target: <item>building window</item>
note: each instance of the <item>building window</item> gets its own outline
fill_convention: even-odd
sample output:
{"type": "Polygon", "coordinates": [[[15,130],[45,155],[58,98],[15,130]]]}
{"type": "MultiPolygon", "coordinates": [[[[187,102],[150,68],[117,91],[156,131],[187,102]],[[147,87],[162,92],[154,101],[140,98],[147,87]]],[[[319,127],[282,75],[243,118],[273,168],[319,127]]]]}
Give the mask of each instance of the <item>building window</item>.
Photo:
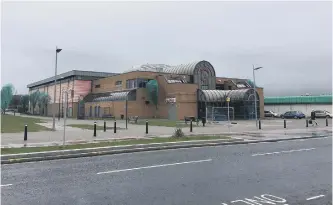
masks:
{"type": "Polygon", "coordinates": [[[246,88],[246,85],[241,83],[237,83],[239,84],[236,84],[237,88],[246,88]]]}
{"type": "Polygon", "coordinates": [[[224,84],[217,84],[216,86],[216,90],[224,90],[224,84]]]}
{"type": "Polygon", "coordinates": [[[94,113],[94,117],[97,117],[98,115],[98,108],[99,107],[95,106],[94,113]]]}
{"type": "Polygon", "coordinates": [[[228,90],[232,90],[232,86],[228,86],[228,90]]]}
{"type": "Polygon", "coordinates": [[[135,79],[130,79],[126,81],[126,88],[128,89],[132,89],[137,87],[137,80],[135,79]]]}
{"type": "Polygon", "coordinates": [[[201,90],[208,90],[208,85],[202,85],[201,88],[201,90]]]}
{"type": "Polygon", "coordinates": [[[137,79],[137,83],[139,88],[146,88],[146,84],[152,79],[137,79]]]}
{"type": "Polygon", "coordinates": [[[121,86],[122,85],[122,81],[116,81],[115,85],[117,86],[121,86]]]}
{"type": "Polygon", "coordinates": [[[95,88],[100,88],[100,84],[96,84],[98,85],[95,85],[95,88]]]}

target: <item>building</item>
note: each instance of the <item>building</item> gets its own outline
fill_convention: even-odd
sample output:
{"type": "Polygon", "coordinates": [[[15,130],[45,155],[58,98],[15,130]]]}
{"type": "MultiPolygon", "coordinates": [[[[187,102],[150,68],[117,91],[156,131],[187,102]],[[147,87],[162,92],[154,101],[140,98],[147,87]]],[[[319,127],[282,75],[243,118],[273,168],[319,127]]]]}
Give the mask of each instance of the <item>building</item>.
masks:
{"type": "MultiPolygon", "coordinates": [[[[105,75],[104,78],[92,79],[86,80],[84,88],[74,88],[74,97],[73,102],[78,104],[77,109],[68,110],[69,116],[73,116],[77,115],[78,118],[91,118],[111,116],[119,117],[130,116],[138,116],[141,118],[162,118],[175,120],[182,119],[186,116],[203,117],[213,121],[225,120],[227,115],[228,105],[227,98],[230,98],[229,108],[230,119],[253,119],[255,115],[254,108],[255,97],[254,94],[253,83],[247,79],[241,79],[220,77],[216,77],[216,73],[214,68],[210,62],[204,60],[191,63],[174,66],[162,64],[147,64],[135,67],[131,70],[122,73],[105,75]]],[[[264,105],[263,88],[258,87],[256,93],[258,117],[264,117],[264,105]]],[[[73,85],[63,80],[69,87],[73,85]]],[[[30,84],[30,92],[34,91],[30,84]]],[[[51,82],[45,87],[52,86],[51,82]]],[[[83,83],[81,78],[79,83],[83,83]]],[[[35,86],[40,84],[35,82],[35,86]]],[[[52,98],[52,90],[50,95],[52,98]]]]}
{"type": "Polygon", "coordinates": [[[271,97],[266,97],[264,98],[264,102],[265,110],[269,110],[282,114],[288,111],[300,111],[304,113],[305,115],[310,116],[312,110],[325,110],[331,113],[332,113],[332,95],[321,95],[319,96],[293,96],[271,97]]]}
{"type": "MultiPolygon", "coordinates": [[[[47,116],[53,116],[53,107],[56,112],[56,116],[63,116],[65,106],[64,105],[64,95],[61,95],[62,91],[69,90],[73,90],[73,95],[69,95],[68,100],[68,117],[76,117],[78,110],[78,101],[88,94],[92,92],[92,82],[100,78],[104,78],[109,76],[116,75],[113,73],[98,72],[86,71],[82,71],[74,70],[59,75],[57,76],[56,93],[56,99],[54,99],[54,76],[37,82],[32,83],[26,86],[29,88],[29,94],[36,91],[44,92],[48,94],[50,98],[50,103],[45,110],[45,113],[39,113],[39,109],[36,105],[35,111],[40,114],[47,116]]],[[[29,109],[32,114],[32,107],[33,106],[29,105],[29,109]]]]}

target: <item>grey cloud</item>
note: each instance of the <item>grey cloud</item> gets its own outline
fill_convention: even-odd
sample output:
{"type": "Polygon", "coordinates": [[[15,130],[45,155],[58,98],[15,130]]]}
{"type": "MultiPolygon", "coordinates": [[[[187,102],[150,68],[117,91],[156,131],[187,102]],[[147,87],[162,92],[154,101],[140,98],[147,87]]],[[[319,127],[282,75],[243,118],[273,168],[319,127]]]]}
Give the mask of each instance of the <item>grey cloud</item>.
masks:
{"type": "Polygon", "coordinates": [[[332,80],[332,19],[331,2],[95,2],[78,2],[74,3],[62,2],[4,2],[3,6],[2,27],[2,85],[9,82],[13,83],[20,93],[27,93],[26,84],[54,75],[54,50],[56,45],[64,49],[59,56],[59,72],[75,69],[117,72],[127,70],[133,66],[145,63],[162,63],[174,65],[204,59],[211,62],[220,76],[252,78],[251,67],[253,63],[265,67],[256,73],[258,84],[265,87],[265,95],[280,95],[331,92],[332,80]],[[319,80],[313,82],[314,77],[319,80]]]}

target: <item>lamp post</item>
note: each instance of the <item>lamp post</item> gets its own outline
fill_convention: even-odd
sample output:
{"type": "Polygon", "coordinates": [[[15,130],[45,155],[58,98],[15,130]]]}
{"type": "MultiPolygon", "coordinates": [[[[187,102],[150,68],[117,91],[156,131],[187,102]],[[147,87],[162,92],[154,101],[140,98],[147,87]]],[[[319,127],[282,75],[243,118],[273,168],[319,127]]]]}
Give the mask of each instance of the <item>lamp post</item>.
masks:
{"type": "Polygon", "coordinates": [[[255,117],[256,123],[256,127],[258,130],[258,125],[257,110],[257,104],[256,100],[257,102],[256,89],[255,75],[255,71],[260,69],[263,67],[254,67],[254,64],[253,67],[253,75],[254,87],[253,85],[254,93],[254,97],[255,95],[254,102],[254,107],[255,117]]]}
{"type": "MultiPolygon", "coordinates": [[[[56,89],[57,73],[57,56],[59,52],[61,52],[62,49],[61,49],[57,47],[56,48],[56,54],[55,69],[54,85],[54,99],[53,114],[53,131],[55,131],[55,119],[56,105],[55,107],[56,101],[56,89]]],[[[61,91],[60,89],[60,93],[61,95],[61,91]]]]}

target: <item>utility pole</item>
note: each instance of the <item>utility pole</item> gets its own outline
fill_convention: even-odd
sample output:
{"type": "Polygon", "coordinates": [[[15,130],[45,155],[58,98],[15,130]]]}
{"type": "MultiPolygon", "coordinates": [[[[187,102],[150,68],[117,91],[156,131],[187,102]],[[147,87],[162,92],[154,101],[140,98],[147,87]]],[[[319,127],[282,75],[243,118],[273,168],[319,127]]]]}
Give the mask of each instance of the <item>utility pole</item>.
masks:
{"type": "Polygon", "coordinates": [[[254,110],[255,114],[256,126],[257,130],[258,128],[258,124],[257,109],[257,97],[256,86],[255,75],[255,71],[260,69],[263,67],[257,67],[255,68],[253,64],[253,75],[254,87],[253,85],[254,93],[254,110]]]}
{"type": "MultiPolygon", "coordinates": [[[[57,47],[56,48],[56,53],[55,68],[54,86],[54,100],[53,98],[54,104],[52,108],[53,108],[53,124],[52,129],[53,131],[57,130],[55,128],[55,120],[56,104],[55,106],[56,102],[56,90],[57,74],[57,56],[59,52],[61,52],[62,49],[61,49],[57,47]]],[[[60,93],[61,96],[61,89],[59,93],[60,93]]]]}

